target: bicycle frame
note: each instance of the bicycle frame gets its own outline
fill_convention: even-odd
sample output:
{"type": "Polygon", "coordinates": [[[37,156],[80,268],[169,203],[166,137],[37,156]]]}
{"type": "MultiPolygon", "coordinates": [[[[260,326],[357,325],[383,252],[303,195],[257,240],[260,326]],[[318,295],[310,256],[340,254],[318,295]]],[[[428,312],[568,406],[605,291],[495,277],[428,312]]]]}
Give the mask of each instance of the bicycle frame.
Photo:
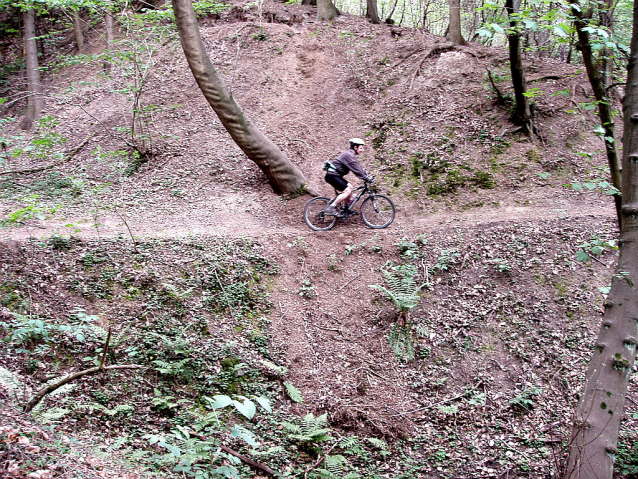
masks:
{"type": "MultiPolygon", "coordinates": [[[[360,186],[353,190],[353,194],[354,194],[358,191],[360,192],[352,202],[349,206],[348,208],[344,209],[344,211],[350,211],[358,202],[363,195],[367,192],[369,192],[368,185],[366,182],[364,185],[360,186]]],[[[340,193],[336,190],[335,190],[335,195],[336,193],[335,199],[340,193]]],[[[334,202],[334,197],[333,200],[334,202]]]]}

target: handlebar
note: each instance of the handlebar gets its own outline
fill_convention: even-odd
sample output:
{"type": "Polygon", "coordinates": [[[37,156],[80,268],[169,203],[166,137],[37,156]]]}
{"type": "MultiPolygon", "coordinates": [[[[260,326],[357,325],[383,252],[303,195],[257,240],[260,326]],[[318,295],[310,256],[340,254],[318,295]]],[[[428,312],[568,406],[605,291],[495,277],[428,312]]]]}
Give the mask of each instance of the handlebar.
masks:
{"type": "Polygon", "coordinates": [[[366,178],[364,178],[364,182],[367,183],[373,183],[375,179],[375,175],[370,175],[366,178]]]}

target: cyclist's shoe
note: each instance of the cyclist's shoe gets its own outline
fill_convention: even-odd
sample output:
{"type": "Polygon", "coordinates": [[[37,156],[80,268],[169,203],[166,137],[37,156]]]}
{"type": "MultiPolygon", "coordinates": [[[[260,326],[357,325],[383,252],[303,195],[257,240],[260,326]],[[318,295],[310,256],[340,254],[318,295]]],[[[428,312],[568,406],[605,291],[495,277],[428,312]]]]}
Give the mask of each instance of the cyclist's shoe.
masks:
{"type": "Polygon", "coordinates": [[[324,214],[334,216],[339,216],[340,213],[336,207],[332,205],[329,205],[323,210],[324,214]]]}
{"type": "Polygon", "coordinates": [[[359,214],[357,211],[348,210],[342,212],[338,215],[337,216],[338,218],[342,218],[346,219],[356,215],[359,214]]]}

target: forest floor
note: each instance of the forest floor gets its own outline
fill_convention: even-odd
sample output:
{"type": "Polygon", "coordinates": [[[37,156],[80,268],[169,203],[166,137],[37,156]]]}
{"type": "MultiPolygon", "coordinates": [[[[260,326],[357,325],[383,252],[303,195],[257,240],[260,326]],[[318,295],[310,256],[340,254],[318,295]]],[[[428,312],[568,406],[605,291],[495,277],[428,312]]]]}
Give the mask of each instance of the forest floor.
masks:
{"type": "MultiPolygon", "coordinates": [[[[439,37],[397,26],[375,25],[346,14],[329,24],[314,23],[314,8],[266,2],[259,9],[241,3],[201,22],[202,35],[217,68],[251,118],[305,174],[311,186],[329,197],[320,164],[344,150],[350,137],[364,137],[368,145],[360,161],[398,208],[395,221],[387,229],[369,230],[357,215],[326,232],[313,232],[303,223],[302,210],[310,197],[282,198],[274,194],[263,174],[231,140],[196,87],[171,28],[137,25],[122,16],[120,39],[146,38],[120,47],[136,50],[145,81],[143,136],[130,136],[131,95],[124,86],[133,82],[123,56],[105,76],[99,54],[104,47],[95,29],[81,63],[62,55],[46,75],[48,123],[25,136],[5,126],[15,145],[38,144],[31,152],[6,156],[0,172],[0,213],[6,220],[0,234],[3,271],[1,327],[6,341],[16,337],[17,317],[78,318],[78,309],[119,333],[141,326],[174,339],[203,321],[209,335],[225,344],[237,343],[236,357],[257,371],[263,358],[287,368],[282,379],[299,389],[304,403],[297,403],[275,386],[241,387],[240,392],[265,392],[288,414],[326,414],[337,434],[377,437],[388,442],[391,454],[352,460],[351,469],[367,477],[558,477],[575,405],[601,316],[603,297],[615,264],[616,223],[612,199],[606,194],[603,141],[592,133],[597,119],[585,106],[592,101],[586,76],[579,67],[537,57],[526,62],[529,83],[540,89],[534,105],[542,137],[533,142],[515,132],[506,108],[497,104],[484,72],[492,71],[502,92],[509,93],[506,50],[475,45],[452,47],[439,37]],[[229,273],[228,282],[218,279],[217,295],[253,281],[237,265],[255,265],[255,259],[273,269],[257,282],[261,292],[249,313],[228,299],[225,307],[205,308],[208,283],[192,278],[229,273]],[[409,265],[414,282],[425,285],[406,325],[397,323],[399,313],[375,285],[391,288],[386,274],[398,265],[409,265]],[[150,153],[143,163],[130,156],[129,143],[143,142],[150,153]],[[258,347],[257,331],[268,339],[268,354],[258,347]],[[52,165],[56,166],[30,174],[9,173],[52,165]],[[82,144],[70,159],[64,155],[82,144]]],[[[50,431],[12,407],[49,380],[81,365],[71,351],[64,360],[13,349],[0,362],[24,386],[20,395],[0,379],[6,422],[0,434],[7,458],[3,467],[14,477],[123,477],[154,474],[151,467],[114,466],[96,452],[79,451],[97,437],[112,457],[144,449],[143,433],[168,433],[181,413],[163,414],[147,402],[159,385],[157,372],[125,387],[104,379],[88,382],[72,392],[76,406],[88,397],[111,409],[93,407],[85,417],[58,397],[45,400],[46,407],[66,410],[59,417],[45,416],[69,446],[64,454],[38,465],[16,447],[21,436],[51,452],[50,431]],[[116,415],[123,402],[137,407],[134,417],[116,415]],[[94,390],[101,387],[109,392],[103,403],[94,390]]],[[[638,403],[629,399],[622,435],[619,472],[634,471],[638,403]]],[[[282,456],[276,466],[304,477],[301,456],[282,456]]],[[[176,376],[171,399],[194,400],[195,393],[176,376]]],[[[229,355],[219,343],[213,369],[222,374],[229,355]]],[[[629,396],[635,398],[637,383],[633,375],[629,396]]]]}

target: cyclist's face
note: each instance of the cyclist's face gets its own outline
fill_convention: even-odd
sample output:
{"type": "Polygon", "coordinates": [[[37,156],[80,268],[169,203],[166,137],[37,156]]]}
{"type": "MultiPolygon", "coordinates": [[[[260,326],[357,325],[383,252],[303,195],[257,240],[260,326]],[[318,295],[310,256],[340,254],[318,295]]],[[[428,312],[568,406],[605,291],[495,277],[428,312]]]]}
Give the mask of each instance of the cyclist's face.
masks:
{"type": "Polygon", "coordinates": [[[363,146],[364,145],[358,145],[354,147],[354,150],[355,154],[360,154],[362,152],[363,146]]]}

